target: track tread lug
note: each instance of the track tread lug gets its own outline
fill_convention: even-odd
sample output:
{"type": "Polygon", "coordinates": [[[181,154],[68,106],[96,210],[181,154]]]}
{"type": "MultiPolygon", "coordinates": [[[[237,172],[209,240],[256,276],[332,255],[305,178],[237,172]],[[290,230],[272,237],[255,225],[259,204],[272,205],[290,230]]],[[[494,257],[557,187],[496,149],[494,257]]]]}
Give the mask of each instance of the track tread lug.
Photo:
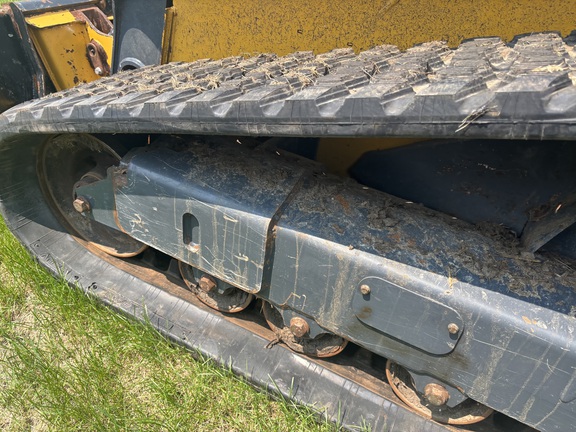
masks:
{"type": "Polygon", "coordinates": [[[562,39],[556,32],[520,36],[507,44],[495,37],[469,39],[453,50],[442,42],[429,42],[401,51],[395,46],[381,45],[357,54],[350,48],[337,49],[317,55],[304,51],[281,56],[262,54],[247,58],[237,56],[219,60],[205,59],[144,68],[125,72],[14,107],[3,115],[0,125],[3,131],[68,131],[85,132],[98,128],[89,121],[121,122],[124,131],[145,131],[148,123],[167,132],[185,130],[191,133],[230,133],[268,135],[398,136],[419,135],[451,137],[457,128],[462,136],[539,138],[543,136],[550,138],[566,138],[574,135],[573,115],[576,104],[576,70],[575,35],[562,39]],[[490,113],[478,116],[465,128],[458,127],[472,113],[490,113]]]}

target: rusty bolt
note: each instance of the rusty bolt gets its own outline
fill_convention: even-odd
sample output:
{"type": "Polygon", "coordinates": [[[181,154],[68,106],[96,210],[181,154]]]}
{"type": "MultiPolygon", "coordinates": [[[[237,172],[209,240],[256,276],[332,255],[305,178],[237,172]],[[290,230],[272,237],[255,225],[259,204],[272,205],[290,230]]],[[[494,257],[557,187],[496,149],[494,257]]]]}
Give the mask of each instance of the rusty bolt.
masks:
{"type": "Polygon", "coordinates": [[[441,385],[434,383],[428,383],[424,389],[424,398],[431,404],[435,406],[440,406],[445,404],[449,399],[449,394],[447,390],[441,385]]]}
{"type": "Polygon", "coordinates": [[[82,196],[78,196],[73,202],[73,206],[76,211],[80,213],[89,212],[91,209],[90,202],[86,198],[82,196]]]}
{"type": "Polygon", "coordinates": [[[308,323],[302,318],[298,317],[295,317],[290,320],[290,329],[294,336],[300,338],[306,335],[310,330],[308,323]]]}
{"type": "Polygon", "coordinates": [[[458,333],[460,329],[459,329],[458,325],[454,323],[451,323],[447,326],[449,333],[454,335],[458,333]]]}
{"type": "Polygon", "coordinates": [[[200,288],[201,289],[206,292],[209,292],[216,288],[217,285],[215,279],[210,276],[205,274],[204,273],[200,279],[199,278],[198,284],[200,288]]]}
{"type": "Polygon", "coordinates": [[[95,67],[94,69],[94,73],[99,76],[103,74],[103,71],[101,67],[95,67]]]}
{"type": "Polygon", "coordinates": [[[371,289],[368,285],[364,284],[360,286],[360,292],[364,295],[368,295],[369,293],[370,295],[371,289]]]}

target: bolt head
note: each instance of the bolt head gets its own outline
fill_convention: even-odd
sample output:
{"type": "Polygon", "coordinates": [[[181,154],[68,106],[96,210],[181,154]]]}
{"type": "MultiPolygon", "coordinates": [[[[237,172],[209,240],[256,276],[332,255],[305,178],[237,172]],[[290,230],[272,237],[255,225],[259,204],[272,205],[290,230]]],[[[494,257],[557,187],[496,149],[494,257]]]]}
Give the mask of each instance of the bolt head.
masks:
{"type": "Polygon", "coordinates": [[[201,290],[202,290],[206,292],[210,292],[216,288],[217,284],[215,280],[210,276],[205,274],[204,273],[200,279],[199,278],[198,284],[201,290]]]}
{"type": "Polygon", "coordinates": [[[73,206],[76,211],[80,213],[90,212],[91,208],[90,203],[85,197],[79,196],[73,201],[73,206]]]}
{"type": "Polygon", "coordinates": [[[307,334],[309,333],[310,329],[308,323],[303,318],[297,317],[295,317],[290,320],[290,329],[294,336],[299,338],[303,337],[307,334]]]}
{"type": "Polygon", "coordinates": [[[102,69],[101,67],[97,67],[94,69],[94,73],[97,75],[101,76],[103,73],[102,69]]]}
{"type": "Polygon", "coordinates": [[[368,295],[369,293],[370,295],[371,289],[368,285],[364,284],[360,286],[360,292],[364,295],[368,295]]]}
{"type": "Polygon", "coordinates": [[[447,326],[449,333],[454,335],[458,333],[460,330],[458,325],[454,323],[451,323],[447,326]]]}
{"type": "Polygon", "coordinates": [[[447,390],[442,385],[435,383],[428,383],[424,389],[424,398],[432,405],[437,406],[441,406],[447,403],[449,399],[449,394],[447,390]]]}

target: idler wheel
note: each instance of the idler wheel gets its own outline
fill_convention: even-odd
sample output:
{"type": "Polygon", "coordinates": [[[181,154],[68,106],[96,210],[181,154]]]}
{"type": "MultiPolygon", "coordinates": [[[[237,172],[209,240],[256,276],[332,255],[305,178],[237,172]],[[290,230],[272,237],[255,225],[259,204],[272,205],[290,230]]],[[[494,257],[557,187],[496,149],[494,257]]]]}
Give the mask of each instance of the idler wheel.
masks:
{"type": "Polygon", "coordinates": [[[106,177],[106,170],[111,166],[119,164],[120,156],[109,146],[91,135],[83,134],[67,134],[54,136],[48,139],[39,152],[37,168],[40,185],[50,205],[59,219],[69,232],[78,236],[110,255],[122,258],[128,258],[139,254],[145,250],[147,246],[119,230],[114,229],[95,221],[86,215],[92,210],[88,197],[78,196],[75,191],[77,187],[101,180],[106,177]]]}

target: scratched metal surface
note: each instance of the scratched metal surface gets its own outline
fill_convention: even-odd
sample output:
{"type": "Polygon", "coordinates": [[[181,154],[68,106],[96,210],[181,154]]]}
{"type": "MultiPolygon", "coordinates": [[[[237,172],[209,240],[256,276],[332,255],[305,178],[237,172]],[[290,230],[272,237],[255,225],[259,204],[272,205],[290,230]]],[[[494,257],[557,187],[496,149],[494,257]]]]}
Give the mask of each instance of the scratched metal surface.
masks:
{"type": "MultiPolygon", "coordinates": [[[[0,211],[9,227],[16,236],[41,263],[57,276],[65,276],[70,282],[118,311],[151,323],[171,339],[224,365],[274,394],[280,393],[285,397],[323,411],[323,415],[352,431],[368,424],[375,430],[387,430],[393,432],[441,432],[455,429],[426,420],[388,397],[359,382],[351,380],[323,365],[299,355],[280,345],[265,350],[269,340],[162,289],[93,254],[66,232],[44,201],[35,172],[37,146],[43,142],[42,136],[15,139],[3,139],[0,149],[0,211]]],[[[506,429],[488,426],[474,430],[489,431],[506,429]]]]}
{"type": "Polygon", "coordinates": [[[119,222],[127,233],[145,243],[156,245],[159,250],[188,263],[222,280],[251,292],[258,292],[261,288],[266,258],[266,245],[272,220],[301,176],[300,170],[276,159],[258,157],[258,152],[254,152],[252,160],[245,160],[242,144],[236,143],[231,147],[199,141],[180,152],[169,150],[170,143],[160,142],[155,152],[147,148],[145,152],[135,153],[127,158],[128,162],[120,168],[127,170],[126,180],[116,190],[116,203],[119,222]],[[184,233],[183,218],[184,214],[191,214],[198,222],[197,232],[192,243],[183,242],[184,233]]]}
{"type": "MultiPolygon", "coordinates": [[[[422,370],[461,387],[474,399],[483,401],[501,411],[518,415],[530,424],[545,430],[550,410],[556,408],[569,416],[570,405],[559,402],[565,392],[573,392],[574,318],[565,314],[574,304],[573,273],[559,267],[560,273],[537,274],[547,266],[512,258],[495,244],[460,223],[455,224],[435,214],[418,214],[417,206],[408,204],[384,207],[387,213],[380,213],[380,230],[367,223],[367,196],[360,191],[349,193],[341,183],[331,190],[311,191],[307,197],[297,196],[280,221],[276,240],[276,255],[288,257],[286,265],[274,269],[270,294],[274,302],[303,310],[326,328],[337,328],[353,340],[387,357],[395,359],[416,370],[422,370]],[[439,357],[409,347],[398,339],[387,337],[360,323],[350,312],[350,306],[362,280],[367,277],[376,277],[412,291],[457,310],[464,320],[464,332],[454,351],[449,356],[439,357]],[[557,300],[564,302],[564,311],[555,310],[557,300]],[[348,205],[349,217],[342,217],[348,205]],[[536,281],[546,281],[546,288],[536,281]]],[[[420,338],[434,338],[421,307],[415,306],[413,323],[403,331],[417,332],[420,338]]],[[[373,314],[379,310],[375,304],[373,314]]]]}
{"type": "Polygon", "coordinates": [[[182,213],[192,213],[200,222],[199,251],[206,270],[248,291],[261,286],[260,296],[283,308],[287,307],[314,318],[320,326],[417,371],[427,372],[463,390],[470,397],[537,427],[545,427],[552,401],[560,413],[570,410],[576,395],[572,396],[572,368],[576,361],[573,331],[576,276],[561,263],[542,255],[539,262],[528,261],[510,243],[488,236],[475,226],[362,186],[350,180],[325,175],[319,170],[283,159],[276,151],[247,150],[232,139],[228,145],[204,143],[180,141],[183,151],[175,152],[161,140],[126,157],[127,180],[117,196],[120,223],[137,239],[195,265],[195,253],[185,254],[180,222],[182,213]],[[374,292],[360,301],[359,286],[365,282],[373,286],[374,292]],[[457,324],[460,330],[456,335],[448,334],[448,324],[457,324]],[[251,224],[262,215],[266,216],[262,224],[251,224]],[[254,233],[249,239],[244,225],[254,233]]]}

